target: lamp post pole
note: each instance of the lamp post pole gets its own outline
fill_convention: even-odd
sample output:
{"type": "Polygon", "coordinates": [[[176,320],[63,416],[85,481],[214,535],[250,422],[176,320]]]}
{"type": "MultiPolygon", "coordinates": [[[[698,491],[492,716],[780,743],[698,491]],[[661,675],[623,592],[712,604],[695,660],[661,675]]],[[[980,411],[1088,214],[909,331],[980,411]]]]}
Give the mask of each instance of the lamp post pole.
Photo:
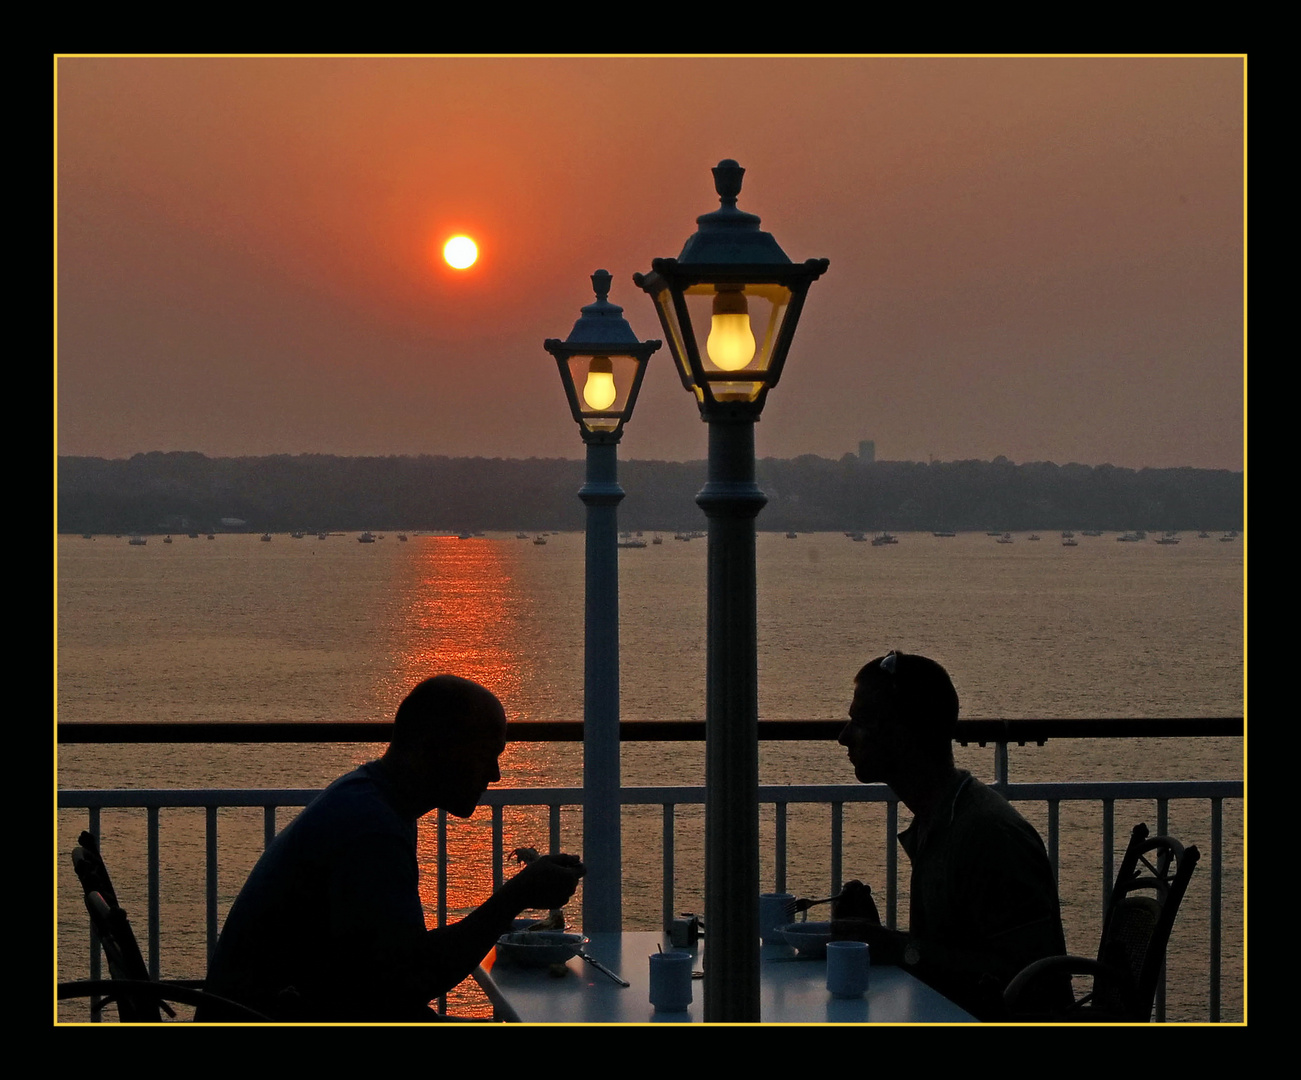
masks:
{"type": "Polygon", "coordinates": [[[584,307],[567,340],[549,339],[543,345],[556,360],[569,403],[586,447],[586,478],[579,495],[586,508],[585,569],[584,758],[584,855],[588,863],[583,892],[583,927],[585,932],[617,932],[622,928],[618,570],[617,508],[625,493],[617,481],[617,447],[636,400],[649,356],[662,345],[658,340],[639,341],[622,315],[622,308],[607,301],[612,275],[599,269],[591,277],[597,301],[584,307]]]}
{"type": "Polygon", "coordinates": [[[756,569],[756,516],[768,500],[755,482],[754,429],[756,415],[709,419],[709,479],[695,500],[708,517],[706,735],[706,883],[705,924],[709,936],[705,983],[705,1020],[710,1021],[756,1021],[760,1019],[759,925],[758,744],[756,569]]]}
{"type": "Polygon", "coordinates": [[[617,932],[622,926],[621,884],[620,741],[617,507],[625,494],[617,479],[617,443],[586,443],[586,481],[578,495],[586,507],[585,570],[584,777],[583,851],[589,860],[582,905],[584,932],[617,932]]]}
{"type": "Polygon", "coordinates": [[[736,208],[744,170],[729,158],[712,170],[721,208],[697,218],[698,227],[676,259],[654,259],[651,273],[634,275],[634,282],[652,297],[685,388],[693,392],[709,432],[709,479],[696,498],[709,521],[706,724],[706,923],[709,959],[705,967],[704,1014],[708,1022],[752,1022],[760,1020],[757,641],[755,519],[767,500],[755,481],[754,429],[769,389],[778,382],[809,286],[828,268],[825,258],[793,264],[756,216],[736,208]]]}

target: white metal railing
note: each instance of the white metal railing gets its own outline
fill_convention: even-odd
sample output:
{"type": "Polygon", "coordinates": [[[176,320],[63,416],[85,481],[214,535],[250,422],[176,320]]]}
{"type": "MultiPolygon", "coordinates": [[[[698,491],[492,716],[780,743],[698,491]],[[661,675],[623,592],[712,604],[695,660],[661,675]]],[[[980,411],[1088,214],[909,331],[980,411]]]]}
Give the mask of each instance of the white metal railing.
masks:
{"type": "MultiPolygon", "coordinates": [[[[1103,815],[1100,896],[1104,908],[1114,879],[1114,805],[1117,800],[1146,800],[1156,802],[1156,834],[1168,832],[1169,802],[1177,800],[1204,800],[1210,805],[1210,858],[1201,863],[1210,874],[1208,1019],[1220,1020],[1223,850],[1223,801],[1242,799],[1244,786],[1240,781],[1009,783],[994,783],[1009,800],[1047,805],[1047,849],[1055,874],[1058,868],[1060,806],[1067,801],[1100,803],[1103,815]]],[[[217,809],[231,807],[262,807],[265,844],[275,836],[277,808],[304,806],[320,792],[316,789],[60,790],[59,809],[87,809],[89,831],[98,834],[101,809],[138,808],[146,812],[147,908],[147,961],[152,978],[160,975],[159,816],[161,809],[188,807],[205,809],[205,902],[207,951],[210,956],[218,935],[218,878],[217,809]]],[[[897,801],[888,786],[870,785],[761,786],[759,792],[760,808],[769,807],[774,816],[773,889],[786,892],[788,808],[794,804],[821,804],[830,806],[830,892],[838,892],[842,884],[844,806],[848,803],[885,803],[887,838],[897,833],[897,801]]],[[[480,801],[492,811],[493,887],[501,885],[506,861],[503,809],[509,807],[547,808],[550,850],[560,850],[560,808],[583,806],[583,790],[578,787],[489,789],[480,801]]],[[[674,911],[675,849],[675,807],[704,804],[703,787],[623,787],[622,806],[655,805],[662,807],[662,912],[666,926],[674,911]]],[[[447,817],[441,810],[433,818],[438,852],[436,893],[438,925],[447,922],[447,817]]],[[[897,845],[886,842],[885,921],[896,926],[898,895],[897,845]]],[[[100,978],[100,950],[92,947],[89,978],[100,978]]],[[[1165,1018],[1164,985],[1157,992],[1156,1019],[1165,1018]]]]}

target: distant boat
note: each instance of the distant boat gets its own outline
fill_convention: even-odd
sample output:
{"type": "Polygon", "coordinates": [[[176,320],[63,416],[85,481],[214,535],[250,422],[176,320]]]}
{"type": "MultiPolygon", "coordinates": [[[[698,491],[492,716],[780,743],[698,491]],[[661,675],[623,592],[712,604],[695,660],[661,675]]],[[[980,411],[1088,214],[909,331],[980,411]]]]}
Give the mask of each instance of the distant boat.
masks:
{"type": "Polygon", "coordinates": [[[398,540],[401,542],[408,542],[408,536],[404,533],[398,533],[398,540]]]}
{"type": "Polygon", "coordinates": [[[143,546],[147,544],[147,540],[142,536],[138,535],[134,535],[128,540],[128,544],[132,546],[143,546]]]}
{"type": "Polygon", "coordinates": [[[473,534],[468,531],[462,531],[458,533],[458,539],[464,540],[472,538],[473,534]]]}
{"type": "Polygon", "coordinates": [[[374,543],[375,539],[374,535],[368,531],[364,531],[358,538],[358,543],[374,543]]]}
{"type": "Polygon", "coordinates": [[[1079,546],[1077,541],[1072,537],[1067,537],[1062,542],[1062,547],[1072,547],[1079,546]]]}
{"type": "Polygon", "coordinates": [[[618,539],[617,548],[644,548],[648,546],[647,542],[643,539],[636,538],[618,539]]]}
{"type": "Polygon", "coordinates": [[[872,546],[881,546],[897,544],[898,540],[895,536],[884,531],[878,536],[874,537],[871,541],[872,546]]]}
{"type": "Polygon", "coordinates": [[[1138,542],[1146,538],[1146,534],[1141,530],[1137,530],[1124,533],[1116,538],[1117,542],[1138,542]]]}
{"type": "Polygon", "coordinates": [[[995,541],[1000,544],[1010,544],[1015,541],[1010,533],[1004,533],[995,541]]]}
{"type": "Polygon", "coordinates": [[[797,538],[797,533],[794,531],[787,531],[785,535],[787,539],[793,539],[797,538]]]}
{"type": "Polygon", "coordinates": [[[260,540],[263,542],[269,542],[272,540],[272,536],[269,532],[261,535],[260,540]]]}
{"type": "Polygon", "coordinates": [[[82,534],[82,539],[93,540],[94,538],[92,534],[88,533],[86,534],[82,534]]]}
{"type": "Polygon", "coordinates": [[[304,534],[302,530],[291,532],[291,538],[298,539],[304,538],[304,534]]]}
{"type": "Polygon", "coordinates": [[[1231,542],[1237,537],[1237,533],[1234,531],[1228,531],[1219,538],[1220,542],[1231,542]]]}
{"type": "Polygon", "coordinates": [[[170,535],[166,535],[163,541],[165,544],[169,544],[173,543],[172,537],[170,535]]]}
{"type": "MultiPolygon", "coordinates": [[[[1061,532],[1061,537],[1064,539],[1074,538],[1074,531],[1066,530],[1061,532]]],[[[1085,535],[1089,535],[1087,532],[1085,535]]]]}
{"type": "Polygon", "coordinates": [[[932,533],[933,537],[944,538],[952,538],[956,536],[956,533],[952,531],[936,531],[932,533]]]}
{"type": "Polygon", "coordinates": [[[652,544],[655,545],[661,545],[663,542],[663,537],[657,534],[653,537],[652,544]]]}
{"type": "Polygon", "coordinates": [[[317,534],[317,540],[322,540],[326,539],[328,534],[325,532],[321,532],[317,534]]]}
{"type": "Polygon", "coordinates": [[[517,532],[516,538],[521,540],[528,539],[527,533],[523,532],[517,532]]]}
{"type": "Polygon", "coordinates": [[[215,535],[211,533],[207,533],[209,534],[206,534],[206,539],[209,540],[213,540],[215,539],[215,535]]]}
{"type": "Polygon", "coordinates": [[[1101,530],[1083,530],[1082,535],[1089,537],[1099,537],[1103,534],[1101,530]]]}
{"type": "Polygon", "coordinates": [[[1029,541],[1038,541],[1042,538],[1037,534],[1032,533],[1028,538],[1029,541]]]}
{"type": "Polygon", "coordinates": [[[191,532],[187,534],[189,539],[197,539],[199,534],[196,532],[191,532]]]}
{"type": "Polygon", "coordinates": [[[1210,537],[1210,535],[1207,531],[1203,530],[1198,532],[1198,539],[1205,539],[1210,537]]]}
{"type": "Polygon", "coordinates": [[[547,538],[543,535],[536,535],[533,540],[533,544],[539,546],[547,544],[547,538]]]}

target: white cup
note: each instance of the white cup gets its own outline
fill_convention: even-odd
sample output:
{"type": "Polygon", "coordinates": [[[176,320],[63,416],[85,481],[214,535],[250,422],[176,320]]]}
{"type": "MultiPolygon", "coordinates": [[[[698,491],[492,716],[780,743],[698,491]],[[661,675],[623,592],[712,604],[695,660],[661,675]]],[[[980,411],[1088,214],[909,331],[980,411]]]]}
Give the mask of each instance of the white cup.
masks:
{"type": "Polygon", "coordinates": [[[649,955],[650,1001],[656,1012],[681,1012],[686,1010],[692,1001],[692,955],[685,951],[672,950],[649,955]]]}
{"type": "Polygon", "coordinates": [[[868,943],[858,941],[832,941],[827,944],[827,968],[826,987],[834,996],[840,998],[861,997],[867,990],[869,985],[870,955],[868,943]]]}
{"type": "Polygon", "coordinates": [[[759,899],[759,923],[761,939],[764,944],[783,943],[785,940],[777,930],[791,922],[795,897],[790,893],[761,893],[759,899]]]}

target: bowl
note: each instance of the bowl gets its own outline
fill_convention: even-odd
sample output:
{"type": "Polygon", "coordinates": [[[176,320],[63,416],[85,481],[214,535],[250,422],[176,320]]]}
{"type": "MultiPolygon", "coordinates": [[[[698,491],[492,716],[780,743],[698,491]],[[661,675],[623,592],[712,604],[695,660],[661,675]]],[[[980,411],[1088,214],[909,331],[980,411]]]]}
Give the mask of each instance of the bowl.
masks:
{"type": "Polygon", "coordinates": [[[562,964],[575,955],[587,940],[580,934],[556,931],[516,931],[501,935],[496,946],[497,957],[510,963],[526,967],[545,967],[555,964],[562,964]]]}
{"type": "Polygon", "coordinates": [[[790,946],[796,949],[799,955],[810,958],[823,958],[826,954],[826,947],[831,938],[831,923],[808,921],[788,924],[779,928],[781,935],[790,946]]]}

